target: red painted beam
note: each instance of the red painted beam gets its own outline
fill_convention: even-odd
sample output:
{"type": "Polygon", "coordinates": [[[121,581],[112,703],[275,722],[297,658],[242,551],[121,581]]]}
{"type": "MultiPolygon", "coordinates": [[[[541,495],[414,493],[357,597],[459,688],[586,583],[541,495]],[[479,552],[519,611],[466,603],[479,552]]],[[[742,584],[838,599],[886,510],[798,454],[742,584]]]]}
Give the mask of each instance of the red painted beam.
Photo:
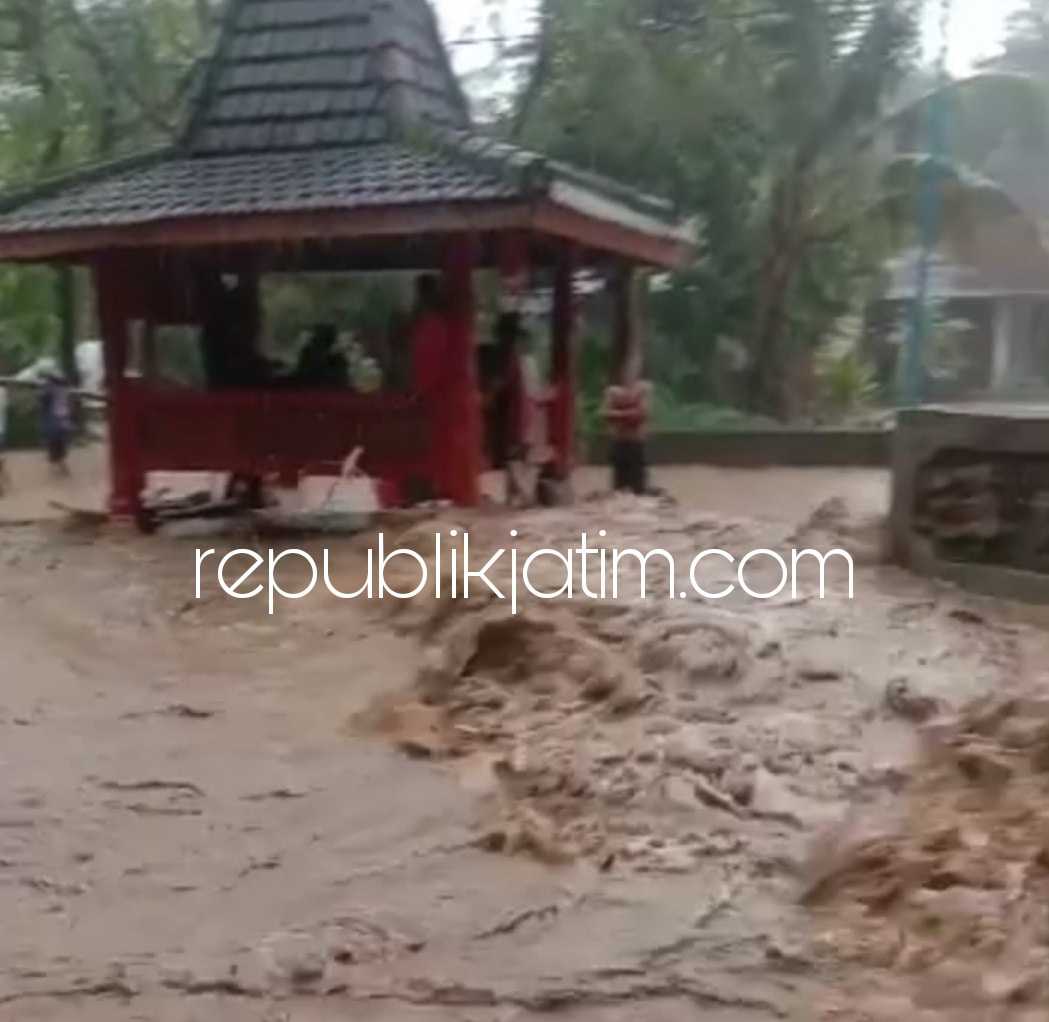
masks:
{"type": "Polygon", "coordinates": [[[93,254],[113,250],[211,248],[223,246],[288,247],[298,242],[358,239],[412,240],[422,235],[488,234],[515,230],[572,241],[593,254],[610,254],[644,265],[665,268],[678,267],[688,260],[691,248],[685,241],[593,217],[546,200],[537,202],[464,203],[433,206],[379,207],[356,210],[325,210],[230,217],[190,217],[121,226],[0,234],[0,261],[88,261],[93,254]]]}

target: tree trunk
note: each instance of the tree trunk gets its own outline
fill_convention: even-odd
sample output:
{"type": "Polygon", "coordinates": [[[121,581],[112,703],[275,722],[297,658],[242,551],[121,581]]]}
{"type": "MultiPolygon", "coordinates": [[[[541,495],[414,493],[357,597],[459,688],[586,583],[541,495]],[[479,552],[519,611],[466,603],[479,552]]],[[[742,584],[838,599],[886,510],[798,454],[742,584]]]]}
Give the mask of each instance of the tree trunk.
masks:
{"type": "Polygon", "coordinates": [[[76,282],[73,267],[63,266],[55,270],[55,291],[56,311],[59,327],[58,347],[60,365],[65,378],[75,387],[81,383],[76,354],[77,324],[77,299],[76,282]]]}
{"type": "Polygon", "coordinates": [[[781,385],[781,407],[788,421],[796,421],[803,418],[808,418],[812,413],[815,402],[815,354],[811,346],[806,345],[800,350],[793,353],[788,359],[781,385]]]}
{"type": "Polygon", "coordinates": [[[748,378],[747,406],[749,411],[782,420],[786,413],[784,388],[787,353],[783,351],[784,324],[790,295],[795,280],[795,260],[801,248],[798,237],[801,222],[803,185],[800,175],[793,174],[777,186],[773,199],[767,247],[756,282],[757,310],[750,352],[751,360],[748,378]]]}
{"type": "Polygon", "coordinates": [[[782,391],[784,361],[782,350],[782,317],[792,274],[788,263],[782,254],[773,252],[766,258],[757,282],[757,297],[758,309],[751,351],[747,399],[747,405],[750,412],[778,419],[783,418],[782,391]]]}

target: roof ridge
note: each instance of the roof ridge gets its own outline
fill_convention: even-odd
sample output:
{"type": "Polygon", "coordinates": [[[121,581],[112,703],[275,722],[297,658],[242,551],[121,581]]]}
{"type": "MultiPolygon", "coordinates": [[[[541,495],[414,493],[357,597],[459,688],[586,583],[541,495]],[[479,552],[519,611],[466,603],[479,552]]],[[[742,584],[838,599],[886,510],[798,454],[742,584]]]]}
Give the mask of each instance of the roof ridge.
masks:
{"type": "Polygon", "coordinates": [[[626,202],[639,210],[659,216],[675,215],[680,210],[670,201],[632,187],[598,172],[585,170],[557,160],[552,160],[551,164],[558,176],[573,184],[603,192],[609,196],[626,202]]]}
{"type": "Polygon", "coordinates": [[[373,0],[367,27],[370,38],[369,45],[370,52],[369,59],[374,69],[374,73],[379,82],[379,88],[373,108],[378,110],[386,117],[388,133],[395,133],[398,126],[412,117],[411,100],[407,92],[407,84],[399,75],[395,66],[397,55],[394,51],[397,46],[392,25],[392,15],[388,0],[373,0]]]}
{"type": "Polygon", "coordinates": [[[209,105],[216,87],[218,75],[222,67],[222,59],[228,51],[237,17],[245,0],[226,0],[218,28],[216,41],[212,50],[205,60],[205,66],[198,92],[177,140],[176,147],[179,152],[188,154],[193,146],[193,141],[200,129],[204,113],[209,105]]]}
{"type": "MultiPolygon", "coordinates": [[[[418,59],[418,54],[397,37],[394,8],[411,0],[372,0],[369,23],[373,54],[382,54],[387,50],[397,50],[412,60],[418,59]]],[[[446,84],[451,86],[452,98],[464,122],[472,125],[469,103],[449,57],[442,33],[430,0],[413,0],[418,6],[426,23],[425,27],[446,79],[446,84]]],[[[384,87],[377,101],[386,106],[385,111],[394,135],[402,127],[416,123],[424,123],[409,98],[403,110],[397,110],[396,90],[408,89],[409,83],[398,76],[395,62],[379,61],[375,70],[384,87]]]]}
{"type": "Polygon", "coordinates": [[[437,147],[443,154],[472,165],[475,169],[530,192],[547,193],[555,181],[595,191],[643,213],[657,217],[674,216],[678,211],[671,202],[633,188],[601,174],[583,170],[510,142],[486,135],[473,129],[466,131],[442,131],[426,128],[406,135],[406,141],[437,147]]]}
{"type": "Polygon", "coordinates": [[[508,146],[474,131],[455,131],[425,124],[412,124],[402,130],[399,140],[409,145],[448,157],[461,164],[531,196],[546,195],[555,180],[549,161],[543,155],[508,146]]]}

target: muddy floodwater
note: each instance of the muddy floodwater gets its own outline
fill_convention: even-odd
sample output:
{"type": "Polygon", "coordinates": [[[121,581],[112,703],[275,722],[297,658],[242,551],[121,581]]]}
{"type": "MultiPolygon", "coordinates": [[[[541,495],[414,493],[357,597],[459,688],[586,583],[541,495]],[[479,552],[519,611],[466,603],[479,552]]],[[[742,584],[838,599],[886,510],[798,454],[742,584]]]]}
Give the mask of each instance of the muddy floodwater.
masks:
{"type": "MultiPolygon", "coordinates": [[[[615,600],[531,600],[516,614],[495,598],[360,602],[318,594],[276,606],[231,599],[207,579],[196,599],[193,538],[129,536],[71,518],[51,504],[90,505],[101,493],[100,461],[81,452],[73,480],[52,484],[34,458],[14,459],[12,493],[0,500],[0,1013],[3,1021],[508,1022],[555,1015],[573,1022],[952,1019],[1027,1022],[1045,1018],[1049,835],[1040,806],[1049,795],[1049,713],[1036,696],[1049,668],[1045,623],[1008,605],[977,599],[884,567],[880,523],[889,494],[883,473],[675,470],[658,474],[672,500],[591,498],[570,509],[509,515],[491,512],[385,522],[388,539],[431,558],[434,531],[467,530],[478,551],[496,549],[515,528],[519,549],[566,548],[603,528],[618,547],[663,548],[684,566],[696,551],[843,547],[855,555],[854,599],[841,563],[828,568],[823,600],[815,573],[770,601],[639,598],[640,577],[615,600]]],[[[357,578],[378,538],[375,533],[326,544],[334,574],[357,578]]],[[[220,552],[269,542],[244,536],[208,540],[220,552]]],[[[599,490],[604,474],[586,473],[580,491],[599,490]]],[[[755,567],[752,585],[771,577],[769,563],[755,567]]]]}

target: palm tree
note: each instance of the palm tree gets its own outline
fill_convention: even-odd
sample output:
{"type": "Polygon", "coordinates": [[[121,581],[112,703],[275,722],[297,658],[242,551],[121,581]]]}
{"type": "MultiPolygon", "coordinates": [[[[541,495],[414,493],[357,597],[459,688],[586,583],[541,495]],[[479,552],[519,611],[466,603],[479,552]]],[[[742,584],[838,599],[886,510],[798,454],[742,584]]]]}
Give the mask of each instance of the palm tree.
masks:
{"type": "Polygon", "coordinates": [[[918,198],[932,173],[941,207],[939,244],[963,259],[972,257],[987,224],[1008,225],[1011,239],[1049,274],[1049,263],[1036,227],[998,184],[939,155],[921,151],[921,126],[934,102],[959,110],[976,95],[992,93],[1010,96],[1009,116],[1029,136],[1037,129],[1044,140],[1045,110],[1034,84],[1018,75],[982,74],[963,81],[941,82],[890,111],[885,100],[900,93],[911,67],[920,6],[892,0],[858,0],[837,4],[808,0],[778,2],[772,28],[761,43],[782,56],[771,83],[772,114],[789,128],[782,137],[796,141],[774,156],[766,206],[763,250],[755,282],[756,311],[751,338],[751,371],[747,398],[752,409],[784,418],[790,403],[782,385],[792,354],[784,343],[789,297],[809,251],[827,225],[822,214],[842,192],[852,196],[851,209],[841,202],[838,211],[840,229],[860,216],[898,245],[914,223],[918,198]]]}
{"type": "MultiPolygon", "coordinates": [[[[943,212],[941,242],[963,257],[988,223],[1003,224],[1037,258],[1043,258],[1037,233],[1002,189],[986,178],[941,157],[932,165],[924,127],[931,102],[947,100],[955,116],[991,96],[1004,126],[1019,126],[1026,138],[1046,134],[1044,105],[1029,81],[1017,75],[989,74],[947,84],[916,74],[921,0],[584,0],[543,0],[533,71],[510,127],[546,150],[669,195],[707,220],[707,245],[692,270],[677,277],[686,284],[676,311],[678,330],[704,329],[746,339],[751,359],[745,397],[753,410],[782,417],[790,411],[784,384],[795,361],[809,359],[826,330],[852,302],[842,295],[818,295],[819,316],[807,314],[814,291],[857,287],[863,266],[878,266],[914,223],[918,196],[931,170],[936,174],[943,212]],[[832,281],[844,256],[853,261],[844,283],[832,281]]],[[[676,352],[683,370],[694,356],[696,340],[676,352]]]]}

